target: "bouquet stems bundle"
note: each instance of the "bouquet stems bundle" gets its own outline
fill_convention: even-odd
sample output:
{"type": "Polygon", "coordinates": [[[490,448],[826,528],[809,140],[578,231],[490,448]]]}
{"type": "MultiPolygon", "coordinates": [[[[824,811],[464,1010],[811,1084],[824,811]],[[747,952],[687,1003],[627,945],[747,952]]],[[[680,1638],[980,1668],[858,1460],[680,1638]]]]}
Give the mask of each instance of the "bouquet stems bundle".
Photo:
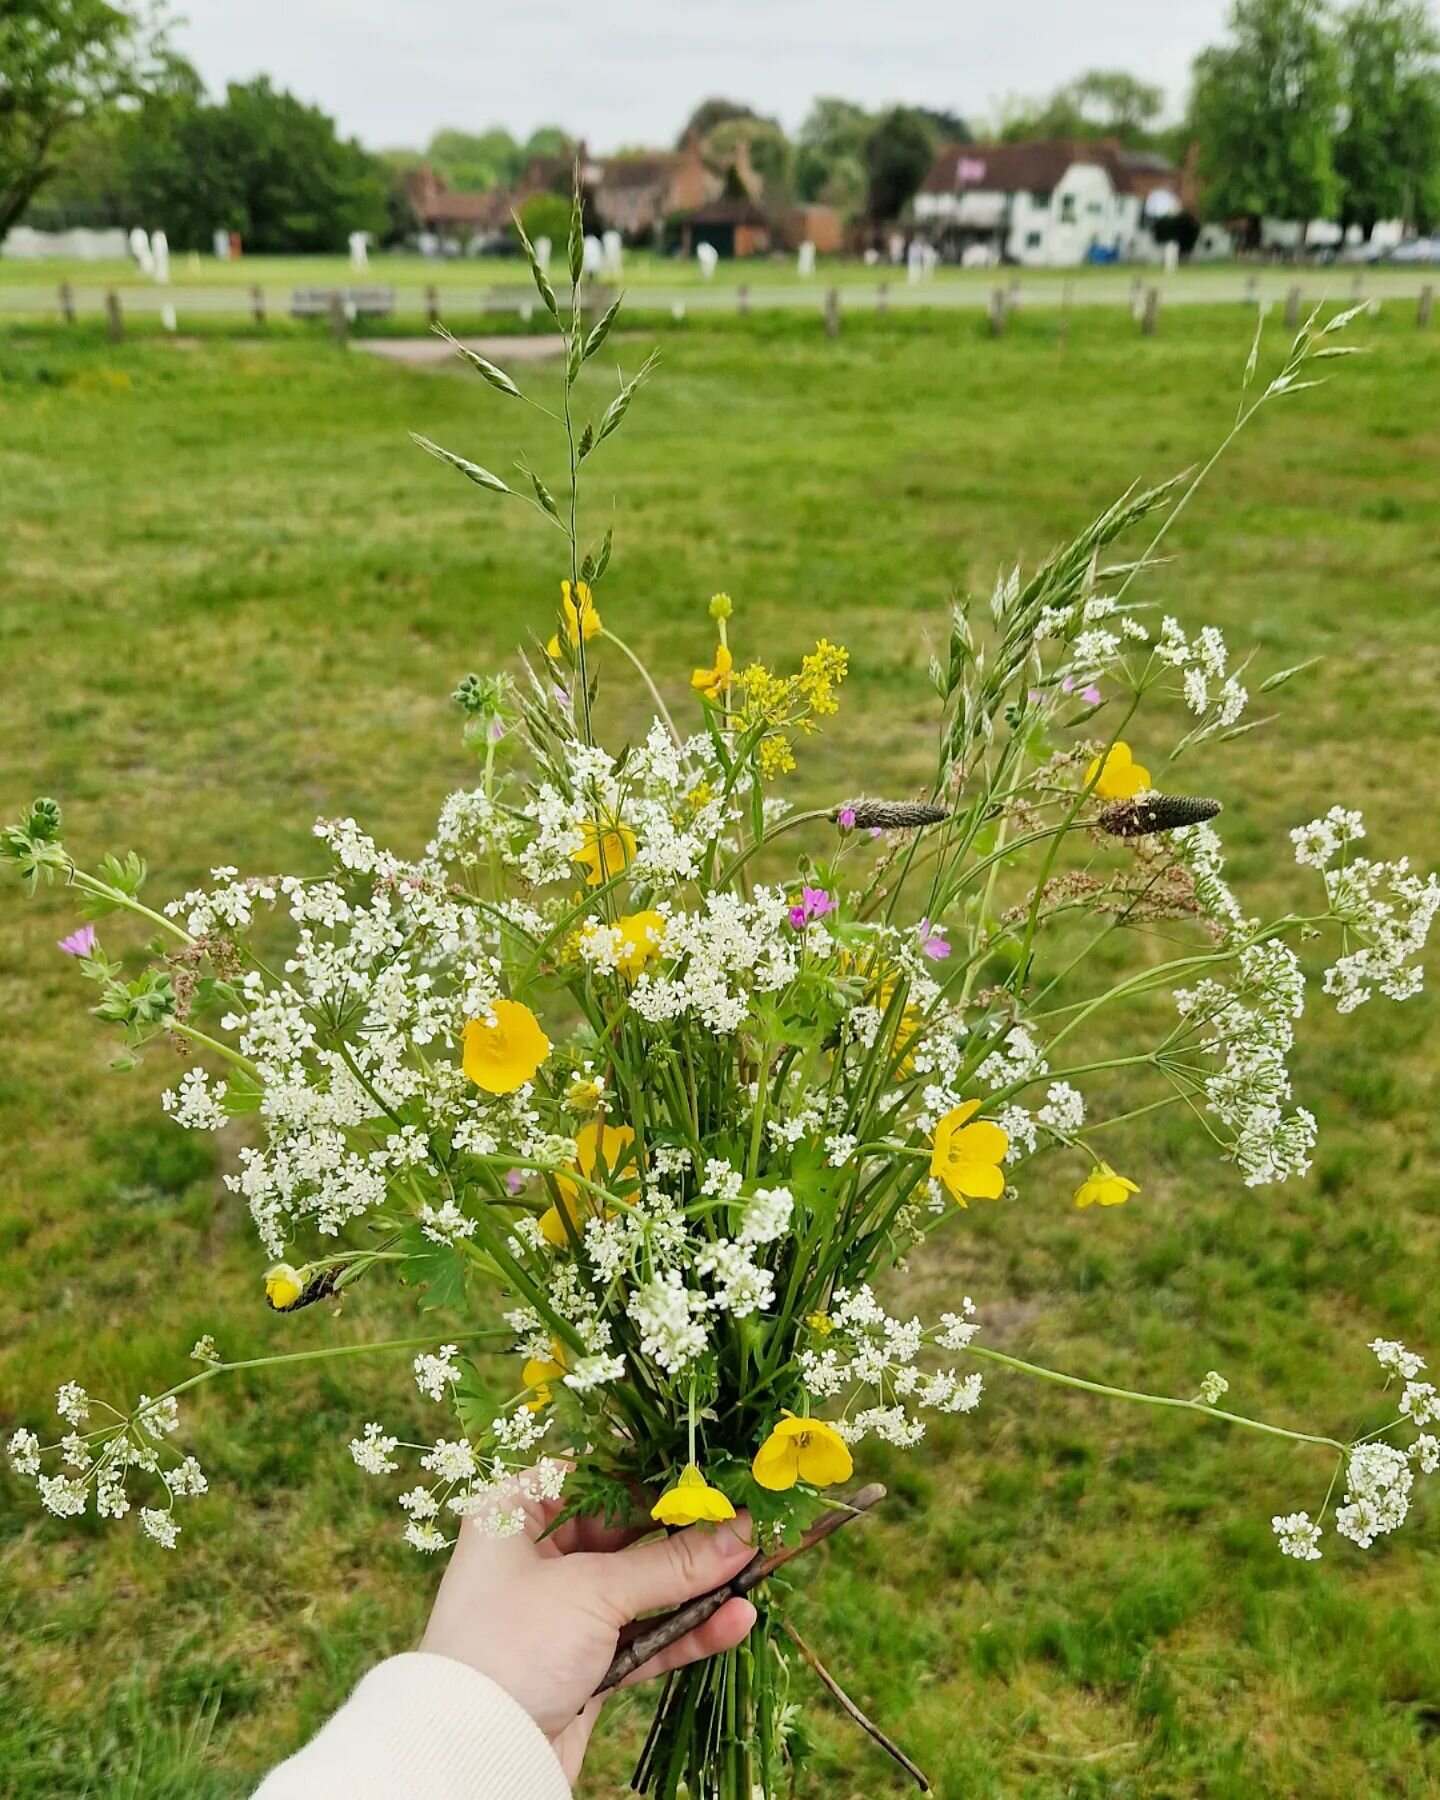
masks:
{"type": "MultiPolygon", "coordinates": [[[[346,818],[316,824],[326,867],[283,877],[215,869],[212,885],[152,911],[136,855],[82,868],[65,845],[58,806],[38,800],[0,843],[25,880],[67,883],[89,918],[62,946],[99,990],[96,1013],[124,1033],[126,1064],[154,1039],[178,1042],[193,1058],[164,1104],[179,1126],[204,1133],[250,1121],[231,1188],[247,1204],[270,1261],[264,1292],[276,1315],[349,1301],[396,1277],[425,1308],[427,1329],[397,1340],[259,1360],[395,1351],[447,1419],[420,1443],[357,1420],[354,1460],[380,1478],[403,1472],[403,1535],[422,1553],[443,1549],[459,1530],[534,1531],[581,1513],[675,1528],[750,1513],[760,1575],[878,1498],[850,1485],[868,1440],[916,1446],[929,1416],[974,1410],[987,1364],[1320,1446],[1333,1461],[1336,1529],[1363,1546],[1403,1520],[1415,1476],[1437,1466],[1436,1394],[1403,1344],[1373,1346],[1401,1390],[1394,1422],[1362,1442],[1283,1430],[1221,1408],[1227,1382],[1211,1370],[1188,1396],[1131,1394],[988,1348],[967,1295],[930,1321],[891,1312],[877,1293],[887,1273],[982,1205],[1120,1205],[1141,1192],[1138,1122],[1164,1106],[1192,1111],[1236,1180],[1258,1187],[1304,1174],[1316,1124],[1292,1099],[1286,1059],[1308,994],[1297,942],[1331,946],[1322,990],[1340,1010],[1413,993],[1440,890],[1434,877],[1358,854],[1364,822],[1339,806],[1291,834],[1309,897],[1279,918],[1252,918],[1226,882],[1215,800],[1184,793],[1182,758],[1243,732],[1250,677],[1212,627],[1192,633],[1145,598],[1162,538],[1206,474],[1130,492],[1033,573],[1002,577],[987,607],[959,603],[934,664],[936,760],[922,792],[845,797],[796,812],[783,792],[799,749],[837,711],[848,653],[823,637],[792,669],[762,661],[741,610],[717,594],[685,668],[651,674],[619,633],[606,586],[613,542],[585,539],[581,482],[631,410],[649,362],[591,419],[580,399],[618,311],[583,316],[578,203],[565,311],[531,252],[536,288],[562,342],[561,480],[510,475],[420,439],[494,504],[528,504],[563,552],[559,610],[512,675],[468,676],[458,691],[478,776],[446,800],[421,858],[395,857],[346,818]],[[610,684],[637,681],[656,709],[643,737],[606,744],[610,684]],[[148,942],[138,972],[100,942],[96,919],[138,919],[148,942]],[[1153,697],[1179,701],[1188,723],[1166,749],[1141,719],[1153,697]],[[1119,1070],[1130,1105],[1097,1112],[1119,1070]]],[[[668,1678],[634,1781],[663,1800],[752,1800],[786,1790],[799,1744],[792,1684],[804,1666],[922,1782],[786,1620],[779,1586],[762,1580],[757,1628],[744,1648],[668,1678]]],[[[9,1453],[54,1513],[128,1513],[167,1547],[206,1476],[175,1444],[180,1395],[234,1367],[202,1339],[199,1371],[161,1396],[114,1408],[66,1383],[53,1442],[22,1426],[9,1453]]],[[[1257,388],[1258,333],[1232,438],[1261,407],[1313,384],[1317,362],[1343,353],[1345,315],[1306,323],[1269,385],[1257,388]]],[[[1318,1556],[1322,1514],[1277,1514],[1281,1550],[1318,1556]]],[[[531,403],[506,372],[455,345],[503,405],[531,403]]]]}

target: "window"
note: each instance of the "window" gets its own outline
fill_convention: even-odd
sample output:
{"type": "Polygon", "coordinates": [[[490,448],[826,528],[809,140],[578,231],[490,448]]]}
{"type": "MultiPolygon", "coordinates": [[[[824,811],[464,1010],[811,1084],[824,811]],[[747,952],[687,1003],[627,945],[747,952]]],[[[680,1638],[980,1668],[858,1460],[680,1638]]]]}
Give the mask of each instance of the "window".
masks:
{"type": "Polygon", "coordinates": [[[1037,190],[1032,193],[1031,198],[1033,207],[1039,210],[1049,210],[1052,198],[1052,190],[1037,190]]]}
{"type": "Polygon", "coordinates": [[[1072,192],[1062,195],[1060,217],[1063,223],[1075,223],[1077,218],[1076,197],[1072,192]]]}
{"type": "Polygon", "coordinates": [[[1029,250],[1036,250],[1042,247],[1043,235],[1038,229],[1028,232],[1025,242],[1025,247],[1029,250]]]}
{"type": "Polygon", "coordinates": [[[1103,211],[1103,207],[1101,203],[1097,201],[1092,201],[1087,204],[1087,214],[1097,216],[1101,215],[1103,211]]]}

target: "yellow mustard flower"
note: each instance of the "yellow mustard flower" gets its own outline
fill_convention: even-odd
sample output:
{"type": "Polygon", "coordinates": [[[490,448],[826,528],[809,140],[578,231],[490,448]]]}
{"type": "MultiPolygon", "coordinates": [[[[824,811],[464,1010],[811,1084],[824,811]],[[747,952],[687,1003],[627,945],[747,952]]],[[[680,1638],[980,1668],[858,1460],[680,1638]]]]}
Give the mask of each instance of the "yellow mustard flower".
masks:
{"type": "MultiPolygon", "coordinates": [[[[603,629],[600,617],[594,603],[589,585],[584,582],[578,583],[573,598],[571,583],[565,580],[562,584],[561,616],[564,633],[571,648],[577,647],[582,639],[587,642],[603,629]]],[[[547,643],[546,652],[553,660],[561,656],[560,636],[558,632],[547,643]]]]}
{"type": "Polygon", "coordinates": [[[1134,761],[1131,749],[1124,741],[1118,741],[1104,754],[1103,765],[1100,757],[1093,758],[1085,771],[1084,786],[1089,789],[1093,781],[1093,792],[1097,798],[1107,801],[1128,799],[1151,788],[1151,778],[1148,769],[1134,761]]]}
{"type": "Polygon", "coordinates": [[[721,643],[716,646],[715,662],[711,668],[694,670],[691,677],[691,687],[711,701],[718,700],[728,685],[734,664],[732,654],[727,645],[721,643]]]}
{"type": "Polygon", "coordinates": [[[563,1378],[566,1368],[564,1346],[557,1340],[552,1340],[550,1358],[528,1358],[521,1373],[524,1387],[533,1391],[530,1399],[525,1402],[526,1410],[538,1412],[551,1404],[553,1396],[551,1384],[563,1378]]]}
{"type": "Polygon", "coordinates": [[[502,998],[492,1004],[493,1020],[474,1018],[464,1026],[462,1066],[467,1077],[483,1090],[495,1094],[512,1093],[532,1079],[553,1048],[532,1011],[525,1004],[502,998]]]}
{"type": "MultiPolygon", "coordinates": [[[[627,1126],[612,1127],[600,1119],[586,1124],[576,1136],[576,1170],[588,1180],[599,1170],[606,1176],[614,1176],[626,1161],[634,1143],[634,1132],[627,1126]]],[[[594,1210],[596,1197],[587,1190],[582,1190],[562,1172],[553,1177],[560,1196],[559,1203],[548,1208],[539,1220],[540,1233],[554,1248],[563,1248],[571,1241],[565,1218],[579,1232],[583,1214],[594,1210]]]]}
{"type": "Polygon", "coordinates": [[[582,846],[572,854],[572,860],[587,869],[586,885],[599,886],[612,877],[623,873],[635,855],[637,843],[634,833],[620,821],[610,821],[598,826],[594,820],[586,819],[582,825],[582,846]]]}
{"type": "Polygon", "coordinates": [[[849,1448],[834,1427],[820,1420],[798,1417],[787,1410],[752,1460],[752,1476],[761,1486],[772,1491],[785,1491],[802,1480],[819,1488],[848,1480],[854,1468],[849,1448]]]}
{"type": "Polygon", "coordinates": [[[587,1072],[577,1072],[567,1086],[564,1096],[565,1105],[571,1110],[582,1115],[595,1113],[599,1108],[604,1096],[605,1088],[604,1078],[587,1072]]]}
{"type": "Polygon", "coordinates": [[[834,1331],[834,1322],[828,1313],[823,1311],[816,1311],[806,1316],[805,1322],[808,1328],[818,1335],[827,1336],[834,1331]]]}
{"type": "Polygon", "coordinates": [[[727,1497],[719,1490],[708,1484],[698,1467],[689,1462],[682,1471],[675,1485],[660,1497],[651,1510],[651,1517],[659,1523],[670,1527],[682,1527],[702,1522],[719,1523],[736,1518],[735,1509],[727,1497]]]}
{"type": "Polygon", "coordinates": [[[305,1285],[299,1273],[288,1263],[280,1263],[268,1270],[264,1278],[264,1289],[266,1301],[273,1310],[283,1311],[294,1305],[302,1295],[305,1285]]]}
{"type": "Polygon", "coordinates": [[[1111,1206],[1124,1203],[1130,1195],[1140,1192],[1138,1184],[1116,1173],[1107,1162],[1099,1162],[1077,1189],[1074,1196],[1076,1206],[1083,1208],[1093,1204],[1111,1206]]]}
{"type": "Polygon", "coordinates": [[[1008,1133],[990,1121],[974,1119],[981,1102],[971,1100],[953,1109],[936,1123],[930,1172],[963,1208],[969,1198],[999,1198],[1005,1190],[1005,1178],[1001,1167],[1009,1146],[1008,1133]]]}
{"type": "Polygon", "coordinates": [[[634,980],[660,952],[666,925],[665,917],[656,910],[646,910],[622,916],[615,927],[621,936],[615,967],[626,980],[634,980]]]}

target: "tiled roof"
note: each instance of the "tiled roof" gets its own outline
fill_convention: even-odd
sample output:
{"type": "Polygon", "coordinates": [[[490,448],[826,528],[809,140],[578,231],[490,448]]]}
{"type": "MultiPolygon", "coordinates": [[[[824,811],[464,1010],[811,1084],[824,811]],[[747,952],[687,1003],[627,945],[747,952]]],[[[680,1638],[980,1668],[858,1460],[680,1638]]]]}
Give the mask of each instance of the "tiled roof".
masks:
{"type": "Polygon", "coordinates": [[[921,193],[950,194],[966,190],[1000,192],[1046,192],[1057,186],[1068,169],[1076,163],[1095,164],[1105,168],[1118,192],[1134,191],[1134,176],[1153,175],[1169,169],[1164,160],[1145,152],[1127,152],[1109,140],[1039,140],[1030,142],[946,145],[939,151],[921,186],[921,193]]]}

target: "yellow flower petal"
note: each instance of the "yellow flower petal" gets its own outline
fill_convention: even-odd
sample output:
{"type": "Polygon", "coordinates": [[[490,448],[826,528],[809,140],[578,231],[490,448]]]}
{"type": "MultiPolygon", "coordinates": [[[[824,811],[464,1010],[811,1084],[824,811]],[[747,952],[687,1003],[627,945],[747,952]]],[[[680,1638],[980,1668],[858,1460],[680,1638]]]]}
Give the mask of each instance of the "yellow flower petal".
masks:
{"type": "Polygon", "coordinates": [[[784,1491],[793,1487],[799,1479],[799,1461],[798,1452],[793,1441],[772,1434],[756,1453],[751,1466],[752,1475],[759,1485],[771,1491],[784,1491]]]}
{"type": "Polygon", "coordinates": [[[719,698],[728,684],[734,666],[732,653],[726,645],[722,643],[717,645],[714,665],[709,669],[695,669],[691,677],[691,687],[713,701],[719,698]]]}
{"type": "Polygon", "coordinates": [[[1117,741],[1105,754],[1103,760],[1099,757],[1092,759],[1085,772],[1084,786],[1091,789],[1097,798],[1107,801],[1131,798],[1149,789],[1151,784],[1149,771],[1134,761],[1130,747],[1124,741],[1117,741]]]}
{"type": "Polygon", "coordinates": [[[1082,1208],[1094,1204],[1109,1206],[1124,1203],[1130,1195],[1140,1191],[1138,1184],[1116,1173],[1108,1164],[1103,1162],[1096,1165],[1091,1174],[1077,1189],[1074,1196],[1075,1205],[1082,1208]]]}
{"type": "Polygon", "coordinates": [[[634,833],[626,826],[618,822],[610,822],[600,829],[594,820],[586,819],[582,825],[582,843],[580,848],[572,853],[572,860],[588,869],[587,885],[599,886],[613,876],[623,873],[635,855],[637,845],[634,833]]]}
{"type": "Polygon", "coordinates": [[[521,1003],[501,998],[492,1004],[493,1019],[473,1019],[466,1024],[463,1041],[463,1069],[468,1078],[484,1091],[497,1094],[513,1093],[531,1079],[550,1054],[551,1046],[532,1011],[521,1003]]]}
{"type": "Polygon", "coordinates": [[[659,953],[667,922],[658,911],[646,910],[621,917],[616,923],[621,941],[616,960],[616,969],[626,980],[634,980],[659,953]]]}
{"type": "Polygon", "coordinates": [[[722,1492],[708,1484],[695,1464],[687,1464],[673,1487],[660,1497],[651,1510],[651,1517],[660,1523],[670,1526],[687,1526],[702,1522],[718,1523],[735,1518],[735,1508],[722,1492]]]}
{"type": "Polygon", "coordinates": [[[787,1411],[752,1460],[752,1475],[759,1484],[773,1491],[788,1489],[801,1479],[815,1486],[828,1486],[848,1479],[854,1470],[850,1450],[835,1428],[822,1420],[797,1417],[787,1411]]]}
{"type": "Polygon", "coordinates": [[[276,1311],[283,1311],[292,1306],[299,1300],[304,1290],[304,1284],[298,1272],[290,1265],[281,1263],[271,1268],[264,1277],[264,1290],[267,1303],[276,1311]]]}
{"type": "Polygon", "coordinates": [[[930,1172],[962,1207],[969,1198],[1000,1198],[1006,1186],[1002,1165],[1009,1148],[1009,1138],[1003,1129],[989,1120],[972,1120],[981,1103],[971,1100],[955,1108],[937,1122],[934,1133],[930,1172]]]}

